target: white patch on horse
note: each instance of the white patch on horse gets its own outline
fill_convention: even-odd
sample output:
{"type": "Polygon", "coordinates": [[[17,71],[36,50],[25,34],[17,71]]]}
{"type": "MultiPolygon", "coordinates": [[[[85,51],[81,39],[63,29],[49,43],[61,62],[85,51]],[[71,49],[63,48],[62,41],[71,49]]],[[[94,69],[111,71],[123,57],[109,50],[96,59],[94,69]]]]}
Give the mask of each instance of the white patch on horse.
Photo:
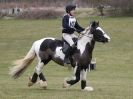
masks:
{"type": "Polygon", "coordinates": [[[90,92],[94,90],[94,88],[90,86],[86,86],[83,90],[85,91],[89,91],[90,92]]]}
{"type": "Polygon", "coordinates": [[[76,61],[76,66],[74,68],[74,75],[76,73],[77,69],[78,65],[77,67],[77,63],[76,61]]]}
{"type": "Polygon", "coordinates": [[[78,42],[77,47],[80,51],[81,55],[82,55],[86,47],[86,45],[89,41],[90,44],[93,37],[93,36],[94,35],[90,34],[86,36],[83,36],[78,42]]]}
{"type": "Polygon", "coordinates": [[[57,47],[56,50],[54,57],[58,57],[62,59],[63,61],[65,56],[64,53],[62,51],[62,47],[57,47]]]}
{"type": "Polygon", "coordinates": [[[104,37],[108,39],[108,41],[110,41],[110,37],[104,32],[104,30],[100,27],[95,28],[99,30],[102,31],[103,35],[104,33],[104,37]]]}
{"type": "Polygon", "coordinates": [[[35,72],[39,75],[42,71],[43,65],[45,65],[41,62],[38,62],[38,63],[35,68],[35,72]]]}
{"type": "Polygon", "coordinates": [[[49,37],[47,38],[45,38],[35,41],[33,45],[38,58],[38,61],[40,59],[39,54],[40,46],[44,40],[45,42],[46,39],[50,39],[55,40],[55,38],[49,37]]]}
{"type": "Polygon", "coordinates": [[[81,76],[81,80],[86,80],[87,73],[87,69],[86,71],[84,70],[82,70],[81,73],[80,78],[81,76]]]}
{"type": "Polygon", "coordinates": [[[100,32],[105,33],[101,27],[97,27],[96,29],[102,31],[100,32]]]}

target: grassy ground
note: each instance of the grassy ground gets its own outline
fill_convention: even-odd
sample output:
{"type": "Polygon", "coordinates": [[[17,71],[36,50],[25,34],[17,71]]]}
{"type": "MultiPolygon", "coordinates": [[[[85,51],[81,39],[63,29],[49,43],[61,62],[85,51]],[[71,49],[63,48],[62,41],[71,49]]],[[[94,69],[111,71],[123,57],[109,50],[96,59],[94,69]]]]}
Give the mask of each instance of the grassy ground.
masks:
{"type": "Polygon", "coordinates": [[[15,80],[11,79],[8,73],[8,69],[11,65],[12,61],[23,57],[28,51],[35,40],[45,37],[50,36],[58,38],[61,38],[61,19],[51,20],[0,20],[0,99],[133,99],[133,65],[132,67],[133,61],[133,44],[132,46],[133,38],[132,40],[133,32],[132,34],[133,28],[133,18],[128,17],[122,18],[112,18],[93,17],[89,18],[79,19],[79,24],[80,22],[82,26],[86,27],[89,21],[94,20],[100,20],[101,25],[104,29],[111,37],[111,42],[108,44],[103,44],[97,43],[94,52],[94,56],[97,60],[97,70],[95,71],[89,72],[87,77],[88,81],[88,85],[94,86],[94,92],[85,92],[80,90],[80,83],[77,84],[67,89],[62,89],[62,83],[64,78],[72,75],[72,71],[68,71],[67,68],[61,67],[51,61],[43,70],[46,76],[48,83],[48,89],[46,90],[41,89],[38,85],[28,88],[27,85],[29,75],[32,75],[36,61],[32,63],[32,65],[27,70],[19,79],[15,80]]]}

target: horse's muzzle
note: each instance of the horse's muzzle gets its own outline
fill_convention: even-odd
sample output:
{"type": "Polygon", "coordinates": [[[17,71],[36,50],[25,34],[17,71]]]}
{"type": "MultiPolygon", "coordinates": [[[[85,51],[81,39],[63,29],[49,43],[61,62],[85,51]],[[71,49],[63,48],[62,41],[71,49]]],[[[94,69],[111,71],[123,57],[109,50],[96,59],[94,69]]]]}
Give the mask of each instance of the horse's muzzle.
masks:
{"type": "Polygon", "coordinates": [[[108,43],[109,41],[110,43],[110,38],[106,38],[108,43]]]}
{"type": "Polygon", "coordinates": [[[106,43],[110,42],[110,39],[106,38],[101,42],[106,43]]]}

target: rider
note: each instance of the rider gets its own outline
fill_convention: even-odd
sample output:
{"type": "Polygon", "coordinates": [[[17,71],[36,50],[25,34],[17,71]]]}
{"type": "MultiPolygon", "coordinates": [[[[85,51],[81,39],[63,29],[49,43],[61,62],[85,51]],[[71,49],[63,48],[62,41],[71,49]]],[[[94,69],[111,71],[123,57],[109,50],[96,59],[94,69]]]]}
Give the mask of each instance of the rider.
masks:
{"type": "Polygon", "coordinates": [[[70,47],[66,49],[64,53],[65,53],[65,56],[64,63],[69,64],[70,64],[69,55],[70,57],[70,51],[71,51],[75,48],[75,44],[73,40],[72,39],[76,37],[77,39],[77,37],[74,33],[75,31],[79,33],[83,32],[85,29],[80,26],[77,21],[75,17],[75,13],[76,5],[70,4],[71,5],[67,5],[65,9],[66,10],[66,14],[64,16],[62,20],[62,27],[63,27],[62,32],[63,34],[62,35],[63,39],[70,45],[70,47]]]}

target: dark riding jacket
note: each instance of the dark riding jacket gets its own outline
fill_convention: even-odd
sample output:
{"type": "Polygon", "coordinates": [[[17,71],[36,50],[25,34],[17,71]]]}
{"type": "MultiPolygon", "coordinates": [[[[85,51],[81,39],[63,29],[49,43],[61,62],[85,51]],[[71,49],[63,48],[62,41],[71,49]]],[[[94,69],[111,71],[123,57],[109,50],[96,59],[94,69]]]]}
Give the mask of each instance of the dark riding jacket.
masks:
{"type": "Polygon", "coordinates": [[[73,16],[71,16],[67,14],[65,15],[64,16],[62,20],[62,24],[63,30],[62,28],[62,33],[73,34],[75,31],[79,33],[83,31],[84,31],[84,27],[83,29],[78,23],[75,17],[73,16]]]}

